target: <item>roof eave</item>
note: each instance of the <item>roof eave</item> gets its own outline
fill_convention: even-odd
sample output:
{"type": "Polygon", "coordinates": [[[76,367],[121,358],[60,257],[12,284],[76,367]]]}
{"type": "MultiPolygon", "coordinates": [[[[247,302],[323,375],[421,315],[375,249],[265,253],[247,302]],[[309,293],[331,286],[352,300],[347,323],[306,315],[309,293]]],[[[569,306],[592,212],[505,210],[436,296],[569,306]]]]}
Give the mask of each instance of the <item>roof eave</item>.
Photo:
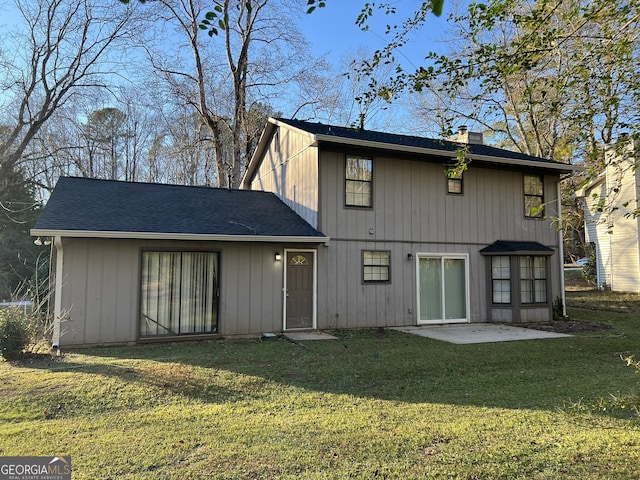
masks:
{"type": "MultiPolygon", "coordinates": [[[[456,158],[458,153],[443,150],[393,144],[388,143],[354,139],[321,134],[317,134],[314,141],[311,146],[318,147],[323,142],[370,148],[384,149],[409,153],[423,154],[445,157],[456,158]]],[[[574,165],[559,163],[550,163],[528,160],[489,156],[470,153],[464,155],[469,159],[484,162],[505,165],[512,165],[526,167],[532,167],[569,173],[574,172],[583,171],[584,167],[574,165]]]]}
{"type": "Polygon", "coordinates": [[[577,190],[574,194],[576,198],[582,198],[587,196],[587,192],[600,184],[605,181],[606,177],[604,172],[603,172],[577,190]]]}
{"type": "Polygon", "coordinates": [[[307,131],[280,121],[270,116],[259,139],[258,145],[251,158],[241,181],[242,188],[246,189],[250,189],[250,185],[265,153],[267,150],[272,136],[275,129],[280,126],[284,126],[302,133],[310,137],[311,142],[316,137],[307,131]]]}
{"type": "Polygon", "coordinates": [[[248,164],[245,172],[241,181],[241,185],[243,189],[249,189],[251,181],[256,171],[263,153],[267,147],[275,127],[274,119],[269,118],[263,130],[259,139],[258,144],[248,164]]]}
{"type": "Polygon", "coordinates": [[[544,250],[514,249],[515,250],[491,251],[479,251],[480,255],[487,256],[511,256],[515,255],[520,256],[551,256],[556,252],[552,249],[548,250],[544,250]]]}
{"type": "Polygon", "coordinates": [[[325,236],[265,235],[231,235],[209,234],[173,233],[163,232],[142,232],[108,231],[68,230],[44,229],[31,229],[30,233],[32,236],[49,237],[94,238],[125,239],[152,240],[176,240],[199,241],[229,241],[236,242],[301,243],[325,243],[329,242],[330,238],[325,236]]]}

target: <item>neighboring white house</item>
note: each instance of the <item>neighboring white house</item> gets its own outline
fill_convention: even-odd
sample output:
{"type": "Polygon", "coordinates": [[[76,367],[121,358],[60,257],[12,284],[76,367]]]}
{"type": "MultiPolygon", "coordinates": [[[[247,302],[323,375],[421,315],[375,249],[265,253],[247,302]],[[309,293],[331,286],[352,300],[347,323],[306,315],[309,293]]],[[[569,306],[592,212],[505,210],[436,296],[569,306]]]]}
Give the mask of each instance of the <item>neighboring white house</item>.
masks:
{"type": "Polygon", "coordinates": [[[634,215],[640,205],[640,170],[636,168],[635,162],[639,145],[637,141],[628,143],[621,152],[611,148],[606,153],[607,165],[605,171],[592,180],[575,194],[585,200],[585,233],[586,241],[593,243],[596,250],[597,272],[597,284],[599,288],[625,292],[640,292],[640,217],[634,215]]]}

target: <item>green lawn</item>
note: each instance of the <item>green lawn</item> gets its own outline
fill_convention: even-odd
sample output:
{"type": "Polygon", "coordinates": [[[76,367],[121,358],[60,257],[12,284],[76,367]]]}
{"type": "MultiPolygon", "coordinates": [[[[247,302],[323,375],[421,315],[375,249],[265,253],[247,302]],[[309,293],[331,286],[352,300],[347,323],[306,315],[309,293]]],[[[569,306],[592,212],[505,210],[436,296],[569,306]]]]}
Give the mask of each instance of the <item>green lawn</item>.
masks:
{"type": "Polygon", "coordinates": [[[469,345],[455,345],[391,331],[337,331],[338,340],[297,344],[286,341],[224,340],[187,344],[94,348],[65,352],[62,358],[39,357],[15,363],[0,363],[0,455],[71,455],[75,479],[208,479],[330,478],[591,479],[640,478],[639,376],[620,357],[640,354],[640,319],[637,314],[571,308],[571,318],[612,324],[615,330],[581,334],[573,338],[469,345]]]}

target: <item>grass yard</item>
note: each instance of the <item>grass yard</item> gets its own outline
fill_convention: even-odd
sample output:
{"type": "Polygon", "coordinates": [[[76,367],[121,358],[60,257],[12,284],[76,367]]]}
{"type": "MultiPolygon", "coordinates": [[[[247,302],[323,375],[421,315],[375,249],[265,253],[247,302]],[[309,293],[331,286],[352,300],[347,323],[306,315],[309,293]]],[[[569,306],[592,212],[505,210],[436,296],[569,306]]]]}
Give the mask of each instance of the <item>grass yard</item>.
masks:
{"type": "MultiPolygon", "coordinates": [[[[584,300],[585,292],[570,292],[567,303],[588,308],[568,310],[573,319],[611,324],[615,329],[576,335],[571,338],[468,345],[455,345],[392,331],[337,331],[338,340],[295,344],[285,340],[224,340],[187,344],[93,348],[65,352],[61,358],[37,357],[0,365],[0,455],[71,455],[75,479],[340,479],[344,478],[577,479],[640,479],[639,376],[620,357],[640,354],[640,320],[637,310],[626,310],[615,300],[608,311],[595,309],[584,300]]],[[[596,304],[602,309],[608,298],[605,293],[596,304]]]]}

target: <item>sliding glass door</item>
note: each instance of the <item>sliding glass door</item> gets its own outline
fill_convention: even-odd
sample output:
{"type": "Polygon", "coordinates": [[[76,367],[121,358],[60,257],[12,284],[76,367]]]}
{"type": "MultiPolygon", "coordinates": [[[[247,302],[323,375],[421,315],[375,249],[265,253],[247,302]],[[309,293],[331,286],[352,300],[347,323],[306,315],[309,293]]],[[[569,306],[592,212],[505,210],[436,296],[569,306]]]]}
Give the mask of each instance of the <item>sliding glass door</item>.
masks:
{"type": "Polygon", "coordinates": [[[215,333],[217,329],[218,299],[218,254],[214,252],[177,252],[147,251],[142,253],[140,332],[140,337],[202,333],[215,333]]]}
{"type": "Polygon", "coordinates": [[[464,322],[468,321],[468,280],[467,257],[455,255],[434,255],[418,254],[418,299],[419,323],[433,323],[464,322]]]}

